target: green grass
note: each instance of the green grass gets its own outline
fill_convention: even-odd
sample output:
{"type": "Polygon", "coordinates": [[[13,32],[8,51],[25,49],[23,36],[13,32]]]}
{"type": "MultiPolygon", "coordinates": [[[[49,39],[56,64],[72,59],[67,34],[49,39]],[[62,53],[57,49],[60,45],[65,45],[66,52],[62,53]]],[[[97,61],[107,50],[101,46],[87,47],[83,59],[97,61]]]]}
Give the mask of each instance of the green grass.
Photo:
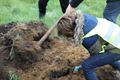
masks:
{"type": "Polygon", "coordinates": [[[9,71],[8,77],[9,75],[9,80],[20,80],[17,74],[13,71],[9,71]]]}
{"type": "MultiPolygon", "coordinates": [[[[38,17],[38,0],[0,0],[0,24],[8,23],[14,21],[23,22],[27,22],[33,20],[40,20],[38,17]]],[[[99,3],[98,0],[86,0],[81,4],[80,4],[78,8],[77,9],[77,10],[81,10],[86,13],[87,13],[100,17],[102,17],[103,10],[105,5],[105,0],[99,0],[99,3]]],[[[62,15],[61,9],[59,4],[59,0],[50,0],[47,7],[47,12],[46,16],[42,19],[40,19],[49,26],[53,25],[58,18],[62,15]]],[[[119,16],[118,20],[119,26],[120,24],[120,18],[119,16]]]]}

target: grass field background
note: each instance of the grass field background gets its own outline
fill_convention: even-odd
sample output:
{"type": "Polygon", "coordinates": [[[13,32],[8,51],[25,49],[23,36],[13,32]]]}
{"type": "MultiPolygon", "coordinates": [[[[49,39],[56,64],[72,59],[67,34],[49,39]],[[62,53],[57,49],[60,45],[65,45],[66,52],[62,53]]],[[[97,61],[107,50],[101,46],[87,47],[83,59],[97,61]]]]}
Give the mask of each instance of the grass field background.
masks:
{"type": "MultiPolygon", "coordinates": [[[[49,26],[53,25],[58,18],[62,15],[62,12],[59,4],[59,0],[49,0],[49,2],[47,8],[47,12],[46,16],[42,19],[39,19],[38,14],[38,0],[0,0],[0,24],[4,24],[7,23],[14,21],[15,23],[16,21],[19,22],[28,22],[34,20],[39,20],[39,21],[41,20],[49,26]]],[[[87,13],[100,17],[102,17],[103,10],[105,6],[106,3],[104,2],[107,0],[84,0],[84,2],[78,6],[77,10],[81,10],[85,13],[87,13]]],[[[120,26],[120,17],[116,20],[118,20],[117,22],[120,26]]]]}

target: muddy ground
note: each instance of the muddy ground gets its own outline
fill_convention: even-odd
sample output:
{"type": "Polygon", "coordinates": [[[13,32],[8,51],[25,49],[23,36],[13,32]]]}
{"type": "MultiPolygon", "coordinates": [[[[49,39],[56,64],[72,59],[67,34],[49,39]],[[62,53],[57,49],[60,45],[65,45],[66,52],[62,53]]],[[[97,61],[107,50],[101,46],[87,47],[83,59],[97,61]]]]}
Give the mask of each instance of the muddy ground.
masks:
{"type": "MultiPolygon", "coordinates": [[[[18,24],[14,22],[11,23],[3,25],[0,25],[0,80],[12,80],[9,78],[13,77],[14,79],[15,75],[16,75],[19,80],[85,80],[83,74],[82,69],[81,72],[77,74],[71,73],[68,75],[58,78],[51,78],[50,73],[53,71],[59,70],[66,69],[73,66],[78,65],[85,59],[90,56],[89,55],[89,54],[85,48],[81,46],[80,47],[76,47],[73,43],[57,38],[53,38],[49,37],[42,45],[41,48],[38,44],[38,41],[45,33],[48,29],[45,24],[44,24],[41,22],[34,22],[24,23],[18,24]]],[[[120,80],[120,75],[108,65],[95,70],[100,80],[120,80]]]]}

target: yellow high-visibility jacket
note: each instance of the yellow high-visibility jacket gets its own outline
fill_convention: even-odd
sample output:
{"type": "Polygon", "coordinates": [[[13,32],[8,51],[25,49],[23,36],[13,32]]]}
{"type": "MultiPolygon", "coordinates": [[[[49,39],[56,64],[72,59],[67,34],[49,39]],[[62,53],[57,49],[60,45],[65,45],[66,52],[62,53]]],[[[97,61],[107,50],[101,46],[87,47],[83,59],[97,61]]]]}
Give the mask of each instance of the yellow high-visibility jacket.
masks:
{"type": "MultiPolygon", "coordinates": [[[[96,35],[96,34],[100,36],[100,39],[95,43],[96,44],[92,46],[91,51],[93,50],[94,52],[92,53],[95,53],[94,47],[95,48],[97,48],[95,47],[99,45],[99,47],[107,43],[108,43],[105,48],[105,50],[109,50],[110,52],[119,53],[120,53],[120,27],[112,22],[109,21],[105,19],[101,18],[97,18],[98,22],[97,26],[94,28],[88,33],[83,37],[85,38],[90,37],[96,35]]],[[[97,49],[96,50],[96,51],[99,50],[101,50],[101,48],[97,49]]]]}

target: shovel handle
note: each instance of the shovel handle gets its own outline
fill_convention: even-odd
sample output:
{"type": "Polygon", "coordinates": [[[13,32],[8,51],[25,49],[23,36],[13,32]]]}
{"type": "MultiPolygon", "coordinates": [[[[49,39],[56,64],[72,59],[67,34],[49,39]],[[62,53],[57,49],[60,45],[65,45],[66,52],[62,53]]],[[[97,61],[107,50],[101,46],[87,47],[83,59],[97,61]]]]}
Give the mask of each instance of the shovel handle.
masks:
{"type": "Polygon", "coordinates": [[[38,42],[39,45],[41,46],[41,45],[47,38],[54,29],[59,21],[64,15],[62,15],[54,25],[48,30],[38,42]]]}

